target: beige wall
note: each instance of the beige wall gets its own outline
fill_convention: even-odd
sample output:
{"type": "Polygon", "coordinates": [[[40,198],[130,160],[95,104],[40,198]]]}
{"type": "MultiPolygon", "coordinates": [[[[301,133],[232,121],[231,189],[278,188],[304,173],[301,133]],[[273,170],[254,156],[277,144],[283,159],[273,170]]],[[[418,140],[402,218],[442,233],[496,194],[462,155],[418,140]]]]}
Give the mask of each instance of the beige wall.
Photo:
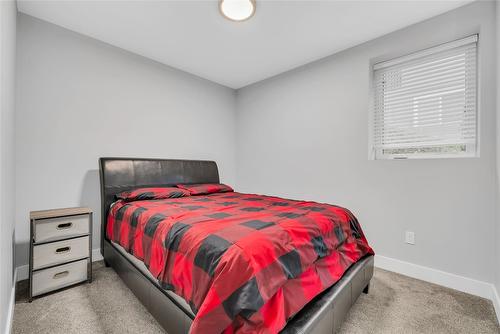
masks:
{"type": "MultiPolygon", "coordinates": [[[[495,260],[496,278],[495,284],[499,298],[500,296],[500,60],[499,62],[500,56],[500,0],[497,0],[496,5],[496,27],[497,47],[497,51],[496,56],[497,62],[496,66],[497,72],[497,103],[496,107],[497,125],[497,188],[497,206],[496,229],[495,237],[496,245],[496,256],[495,260]]],[[[500,299],[498,302],[500,303],[500,299]]]]}
{"type": "Polygon", "coordinates": [[[496,198],[495,143],[495,68],[495,3],[479,1],[425,21],[237,91],[237,187],[243,191],[273,194],[294,198],[302,198],[333,203],[348,207],[358,216],[370,242],[378,255],[384,256],[487,282],[493,282],[494,231],[496,198]],[[480,158],[439,159],[393,161],[368,161],[368,128],[371,64],[375,60],[387,59],[470,35],[480,33],[479,59],[480,63],[480,158]],[[404,231],[415,231],[416,244],[412,246],[404,243],[404,231]]]}
{"type": "Polygon", "coordinates": [[[233,90],[166,66],[37,19],[20,14],[18,28],[18,61],[17,74],[18,84],[16,130],[16,177],[17,265],[26,265],[28,260],[28,213],[32,210],[84,205],[94,209],[94,248],[99,248],[100,230],[100,204],[98,168],[98,158],[104,156],[124,156],[199,159],[212,159],[218,162],[223,181],[233,184],[235,179],[235,146],[234,121],[235,94],[233,90]]]}
{"type": "Polygon", "coordinates": [[[14,233],[14,173],[14,127],[15,95],[15,71],[16,45],[16,21],[17,11],[15,1],[0,1],[0,239],[0,332],[7,333],[10,320],[11,304],[13,281],[13,255],[14,233]]]}

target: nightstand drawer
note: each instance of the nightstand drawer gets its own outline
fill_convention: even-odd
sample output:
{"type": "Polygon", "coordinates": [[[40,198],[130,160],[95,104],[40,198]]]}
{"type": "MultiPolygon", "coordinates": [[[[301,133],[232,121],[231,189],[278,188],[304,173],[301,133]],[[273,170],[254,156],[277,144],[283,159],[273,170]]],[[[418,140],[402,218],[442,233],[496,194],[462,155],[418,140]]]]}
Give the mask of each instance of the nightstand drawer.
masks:
{"type": "Polygon", "coordinates": [[[36,270],[45,267],[71,261],[87,257],[89,257],[89,236],[77,238],[67,240],[48,243],[40,245],[35,245],[33,249],[33,269],[36,270]]]}
{"type": "Polygon", "coordinates": [[[75,262],[37,271],[33,273],[32,282],[32,295],[35,296],[68,286],[87,280],[88,259],[79,261],[75,262]]]}
{"type": "Polygon", "coordinates": [[[79,215],[73,216],[43,219],[36,221],[34,232],[34,242],[37,243],[57,240],[89,233],[89,215],[79,215]]]}

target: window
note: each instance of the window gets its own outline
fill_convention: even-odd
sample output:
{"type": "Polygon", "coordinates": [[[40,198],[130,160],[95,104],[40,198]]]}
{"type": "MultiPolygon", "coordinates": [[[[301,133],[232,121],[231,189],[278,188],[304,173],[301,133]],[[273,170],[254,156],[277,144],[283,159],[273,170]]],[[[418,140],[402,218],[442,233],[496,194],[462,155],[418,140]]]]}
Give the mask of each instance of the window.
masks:
{"type": "Polygon", "coordinates": [[[477,63],[476,59],[478,35],[473,36],[385,62],[375,64],[373,73],[374,111],[372,130],[372,150],[374,159],[438,158],[443,157],[475,157],[477,152],[477,80],[476,75],[477,63]]]}

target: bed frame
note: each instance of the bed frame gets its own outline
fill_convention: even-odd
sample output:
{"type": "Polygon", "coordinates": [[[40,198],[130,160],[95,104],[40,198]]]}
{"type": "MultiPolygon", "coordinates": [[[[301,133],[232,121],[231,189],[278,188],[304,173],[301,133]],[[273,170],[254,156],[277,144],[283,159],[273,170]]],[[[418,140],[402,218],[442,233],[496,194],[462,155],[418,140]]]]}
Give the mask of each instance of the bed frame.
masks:
{"type": "MultiPolygon", "coordinates": [[[[157,282],[146,275],[130,260],[119,251],[105,236],[107,216],[110,206],[115,200],[115,194],[123,191],[146,186],[169,186],[181,183],[219,183],[218,165],[213,161],[154,159],[128,158],[99,158],[101,193],[101,250],[106,266],[110,266],[116,271],[123,281],[169,334],[187,334],[191,325],[193,317],[191,313],[160,287],[157,282]]],[[[340,280],[309,303],[296,315],[291,319],[281,333],[291,334],[296,333],[333,334],[339,328],[350,308],[362,292],[368,293],[369,284],[373,274],[373,256],[367,256],[349,268],[340,280]]]]}

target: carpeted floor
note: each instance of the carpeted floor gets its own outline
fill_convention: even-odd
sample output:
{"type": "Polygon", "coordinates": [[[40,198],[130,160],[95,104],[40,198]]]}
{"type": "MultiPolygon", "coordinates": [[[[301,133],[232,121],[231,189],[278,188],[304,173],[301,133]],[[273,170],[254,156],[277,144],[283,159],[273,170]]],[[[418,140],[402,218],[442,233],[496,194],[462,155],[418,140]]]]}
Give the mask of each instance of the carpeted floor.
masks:
{"type": "MultiPolygon", "coordinates": [[[[369,295],[362,294],[348,316],[340,332],[344,334],[371,333],[468,333],[500,333],[500,329],[491,302],[487,300],[435,285],[385,271],[376,268],[369,295]]],[[[26,282],[19,287],[14,316],[13,333],[49,333],[53,334],[94,333],[163,333],[161,328],[154,319],[128,289],[112,269],[106,268],[101,264],[97,264],[94,273],[94,280],[92,284],[84,284],[35,300],[31,303],[26,302],[26,282]]]]}

